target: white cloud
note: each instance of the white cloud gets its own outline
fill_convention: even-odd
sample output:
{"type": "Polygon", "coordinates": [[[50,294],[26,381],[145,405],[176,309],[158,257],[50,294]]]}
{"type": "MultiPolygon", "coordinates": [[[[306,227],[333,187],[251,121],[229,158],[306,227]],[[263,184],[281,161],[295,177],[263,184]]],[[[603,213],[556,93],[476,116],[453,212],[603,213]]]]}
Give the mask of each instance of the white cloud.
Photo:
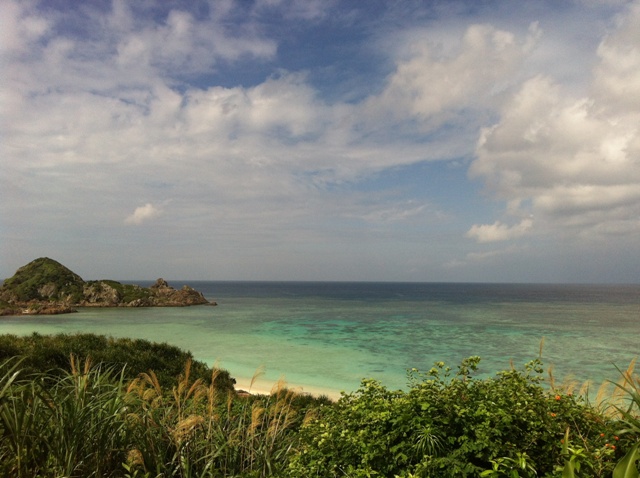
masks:
{"type": "Polygon", "coordinates": [[[358,213],[355,217],[361,216],[365,221],[373,223],[388,223],[409,221],[427,212],[428,205],[418,203],[414,200],[410,200],[399,204],[393,204],[389,207],[381,208],[377,205],[372,208],[373,210],[367,211],[366,208],[360,207],[358,213]]]}
{"type": "Polygon", "coordinates": [[[125,219],[125,224],[132,225],[139,225],[143,223],[158,217],[162,214],[162,210],[159,209],[150,203],[148,203],[143,206],[137,207],[134,212],[125,219]]]}
{"type": "Polygon", "coordinates": [[[520,223],[512,226],[509,226],[498,221],[492,224],[476,225],[472,226],[467,233],[467,237],[476,239],[478,242],[482,243],[511,240],[523,236],[533,227],[533,219],[523,219],[520,223]]]}
{"type": "Polygon", "coordinates": [[[269,135],[275,139],[293,139],[297,137],[320,132],[324,125],[322,117],[325,106],[314,99],[315,93],[305,82],[304,75],[283,73],[278,76],[270,78],[255,87],[247,88],[237,87],[233,88],[213,87],[206,90],[191,90],[187,92],[182,113],[187,121],[186,125],[190,131],[209,134],[223,138],[245,139],[254,134],[269,135]]]}
{"type": "Polygon", "coordinates": [[[39,15],[31,2],[2,2],[2,20],[7,27],[0,30],[4,36],[3,47],[23,54],[12,75],[23,74],[21,80],[26,88],[37,85],[42,92],[53,86],[59,91],[66,88],[90,90],[103,95],[117,95],[130,89],[147,89],[160,81],[174,85],[177,80],[189,79],[191,75],[214,72],[220,60],[233,62],[242,59],[253,58],[257,61],[272,59],[276,53],[276,43],[260,34],[250,18],[230,28],[226,16],[229,12],[211,7],[211,16],[196,18],[188,11],[177,9],[167,11],[164,19],[159,22],[154,4],[136,4],[115,0],[110,11],[105,14],[89,7],[81,12],[70,9],[62,14],[53,14],[46,19],[39,15]],[[90,35],[68,33],[68,24],[80,24],[90,35]],[[83,14],[81,19],[73,17],[83,14]]]}
{"type": "MultiPolygon", "coordinates": [[[[592,87],[588,96],[576,97],[548,76],[538,76],[526,82],[501,111],[500,122],[483,130],[477,148],[477,157],[470,167],[470,177],[483,179],[487,186],[499,199],[522,206],[509,208],[508,212],[518,216],[534,213],[539,231],[573,234],[573,230],[586,237],[613,230],[639,233],[637,220],[640,213],[640,89],[640,34],[636,28],[640,21],[640,3],[635,3],[630,9],[618,29],[603,40],[598,49],[600,59],[592,78],[592,87]]],[[[489,239],[513,231],[498,222],[491,226],[475,226],[469,232],[471,237],[489,239]]]]}
{"type": "MultiPolygon", "coordinates": [[[[573,95],[559,80],[545,73],[521,82],[542,31],[536,27],[480,24],[439,28],[448,38],[443,48],[427,23],[402,34],[387,30],[380,33],[396,39],[396,48],[385,61],[393,67],[387,78],[371,78],[381,89],[357,101],[326,100],[313,67],[308,71],[278,70],[278,41],[265,33],[259,13],[288,10],[297,25],[282,38],[296,38],[298,25],[327,18],[327,2],[263,0],[248,12],[232,1],[213,2],[207,18],[179,8],[159,14],[163,2],[134,3],[116,0],[107,14],[87,7],[78,34],[67,24],[75,22],[76,9],[41,17],[34,2],[0,2],[0,42],[6,63],[0,84],[2,185],[13,201],[4,204],[3,216],[15,215],[15,203],[32,228],[66,224],[69,217],[83,217],[82,227],[121,232],[123,217],[145,198],[145,203],[124,219],[126,225],[142,224],[161,215],[170,190],[172,220],[190,242],[211,235],[230,251],[265,240],[285,254],[302,244],[361,241],[372,236],[400,238],[399,230],[413,228],[412,242],[420,243],[426,224],[441,224],[441,214],[449,221],[439,236],[460,240],[471,222],[457,223],[446,202],[447,188],[425,179],[424,191],[388,190],[385,176],[366,182],[387,169],[430,160],[454,159],[465,165],[472,155],[480,126],[485,126],[470,173],[509,205],[503,222],[473,226],[466,235],[481,242],[513,239],[558,228],[592,228],[600,234],[619,234],[637,230],[638,204],[638,110],[635,95],[637,37],[633,15],[603,41],[588,94],[573,95]],[[264,80],[236,81],[234,76],[212,85],[209,76],[239,61],[242,68],[253,68],[246,59],[268,65],[264,80]],[[531,220],[518,221],[535,213],[535,231],[531,220]],[[431,199],[440,193],[441,205],[431,199]]],[[[456,205],[459,184],[451,187],[451,207],[456,205]]],[[[229,271],[236,267],[228,254],[229,271]]]]}
{"type": "Polygon", "coordinates": [[[415,118],[431,128],[451,119],[462,112],[468,116],[470,110],[486,107],[495,103],[499,94],[514,80],[523,61],[529,53],[538,34],[537,26],[532,27],[526,39],[520,40],[513,33],[484,24],[468,26],[458,46],[443,54],[426,36],[427,32],[417,31],[408,36],[403,59],[399,61],[383,92],[365,101],[363,114],[376,119],[390,115],[400,119],[415,118]]]}
{"type": "Polygon", "coordinates": [[[18,2],[11,0],[0,2],[0,54],[5,55],[15,55],[27,53],[36,41],[46,34],[50,27],[50,22],[40,15],[33,12],[31,8],[31,2],[18,2]]]}
{"type": "Polygon", "coordinates": [[[278,13],[282,15],[286,18],[296,19],[313,20],[324,17],[334,1],[330,0],[257,0],[254,8],[256,11],[278,9],[278,13]]]}
{"type": "Polygon", "coordinates": [[[603,40],[599,46],[597,52],[600,62],[595,72],[594,95],[604,103],[600,106],[614,115],[618,110],[628,111],[640,109],[640,29],[638,25],[640,21],[640,2],[636,2],[630,5],[628,13],[620,19],[620,23],[617,29],[603,40]]]}
{"type": "Polygon", "coordinates": [[[180,185],[182,194],[203,193],[206,201],[214,187],[216,197],[284,197],[289,194],[307,194],[310,188],[323,187],[329,182],[350,181],[384,168],[429,159],[458,157],[469,151],[469,144],[446,137],[425,149],[424,144],[393,135],[393,124],[399,120],[410,123],[416,116],[425,122],[460,107],[473,96],[486,97],[494,79],[515,71],[523,46],[512,34],[485,26],[470,27],[455,56],[443,58],[419,49],[400,62],[383,95],[362,104],[324,103],[303,73],[281,72],[252,87],[174,88],[172,76],[211,69],[218,59],[249,54],[266,58],[275,53],[275,43],[252,32],[236,38],[222,24],[223,17],[233,11],[233,5],[220,9],[220,18],[197,19],[185,11],[170,11],[165,22],[154,23],[132,11],[128,3],[116,1],[102,29],[97,29],[98,41],[88,41],[60,35],[50,38],[40,52],[12,67],[11,79],[2,86],[4,96],[13,102],[10,142],[19,160],[10,167],[26,172],[72,164],[92,166],[92,174],[108,191],[117,174],[126,174],[130,183],[151,174],[156,181],[180,185]],[[367,112],[376,101],[389,110],[372,119],[367,112]],[[496,63],[482,69],[475,80],[468,73],[490,60],[496,63]],[[299,182],[301,177],[312,177],[312,184],[299,182]],[[41,152],[33,156],[26,143],[41,152]],[[460,83],[460,87],[450,88],[452,82],[460,83]],[[411,91],[401,92],[406,83],[411,91]]]}
{"type": "Polygon", "coordinates": [[[474,269],[479,272],[479,278],[487,278],[490,271],[486,268],[492,264],[512,261],[516,258],[525,254],[528,248],[525,246],[518,246],[511,244],[502,249],[493,249],[477,251],[468,253],[461,259],[455,259],[448,262],[443,266],[447,269],[452,269],[467,270],[474,269]]]}
{"type": "MultiPolygon", "coordinates": [[[[108,39],[111,48],[116,47],[117,54],[114,59],[119,68],[145,71],[150,68],[157,69],[164,74],[180,77],[191,74],[210,71],[220,59],[234,60],[247,54],[259,59],[270,58],[275,54],[275,45],[273,41],[260,37],[250,31],[243,31],[242,37],[225,27],[224,18],[196,19],[188,12],[173,9],[168,15],[164,23],[145,23],[121,34],[108,39]]],[[[120,17],[126,14],[126,9],[118,9],[113,12],[120,17]]]]}

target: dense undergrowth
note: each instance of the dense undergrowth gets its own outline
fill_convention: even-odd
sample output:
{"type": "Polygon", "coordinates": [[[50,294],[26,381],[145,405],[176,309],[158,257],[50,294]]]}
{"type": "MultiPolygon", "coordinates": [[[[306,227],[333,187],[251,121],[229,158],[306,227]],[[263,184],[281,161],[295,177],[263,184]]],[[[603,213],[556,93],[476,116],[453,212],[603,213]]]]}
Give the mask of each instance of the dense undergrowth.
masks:
{"type": "MultiPolygon", "coordinates": [[[[45,335],[34,333],[28,336],[0,335],[0,362],[16,356],[22,357],[20,369],[23,377],[38,371],[46,371],[47,375],[63,376],[71,370],[70,355],[72,354],[83,363],[89,357],[94,364],[120,371],[126,380],[135,379],[141,373],[153,370],[162,386],[169,387],[174,383],[188,360],[192,361],[191,376],[206,382],[211,379],[212,369],[203,362],[195,361],[191,353],[165,343],[158,343],[140,339],[116,338],[93,334],[67,334],[45,335]]],[[[234,381],[226,370],[219,370],[216,377],[216,387],[221,390],[233,390],[234,381]]]]}
{"type": "Polygon", "coordinates": [[[70,336],[0,336],[0,476],[15,477],[346,477],[595,477],[638,478],[637,460],[640,440],[640,381],[631,369],[621,373],[622,380],[610,398],[595,405],[565,389],[543,383],[541,362],[535,359],[522,370],[507,370],[490,379],[473,378],[480,358],[467,358],[455,371],[439,362],[428,372],[409,371],[407,391],[394,391],[373,380],[365,380],[358,391],[344,395],[336,402],[297,394],[280,384],[270,396],[248,396],[234,392],[227,372],[193,361],[189,353],[177,353],[169,345],[85,335],[70,336]],[[167,360],[150,360],[156,354],[167,360]]]}

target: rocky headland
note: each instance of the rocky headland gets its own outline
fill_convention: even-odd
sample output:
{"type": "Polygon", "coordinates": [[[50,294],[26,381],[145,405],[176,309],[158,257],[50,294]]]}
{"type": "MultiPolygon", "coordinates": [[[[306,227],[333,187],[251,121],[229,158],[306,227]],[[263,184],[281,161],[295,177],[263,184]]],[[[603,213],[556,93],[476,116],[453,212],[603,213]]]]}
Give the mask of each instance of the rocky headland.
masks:
{"type": "Polygon", "coordinates": [[[102,280],[86,281],[58,262],[49,258],[39,258],[18,269],[12,278],[6,279],[0,288],[0,315],[48,315],[75,312],[77,307],[180,307],[205,304],[216,305],[205,298],[202,293],[186,285],[179,289],[174,288],[161,278],[148,288],[130,284],[124,284],[111,280],[102,280]]]}

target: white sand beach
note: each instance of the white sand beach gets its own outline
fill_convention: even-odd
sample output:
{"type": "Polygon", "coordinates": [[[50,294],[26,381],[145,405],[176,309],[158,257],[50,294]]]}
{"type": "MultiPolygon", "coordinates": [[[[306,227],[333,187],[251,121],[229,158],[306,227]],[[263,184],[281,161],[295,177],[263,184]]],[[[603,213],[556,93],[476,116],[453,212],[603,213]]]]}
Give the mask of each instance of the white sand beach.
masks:
{"type": "Polygon", "coordinates": [[[236,383],[235,388],[236,390],[258,395],[269,395],[279,387],[283,386],[297,393],[315,396],[325,395],[334,400],[339,400],[341,393],[335,390],[330,390],[314,387],[304,386],[288,383],[284,380],[274,381],[267,380],[261,377],[253,379],[234,376],[236,383]]]}

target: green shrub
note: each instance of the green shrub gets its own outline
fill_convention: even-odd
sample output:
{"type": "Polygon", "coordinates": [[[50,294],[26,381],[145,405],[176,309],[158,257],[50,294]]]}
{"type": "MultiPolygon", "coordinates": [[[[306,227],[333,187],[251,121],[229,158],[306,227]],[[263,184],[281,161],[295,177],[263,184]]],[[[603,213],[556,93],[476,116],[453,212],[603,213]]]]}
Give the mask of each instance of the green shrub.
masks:
{"type": "MultiPolygon", "coordinates": [[[[20,337],[13,335],[0,335],[0,361],[16,356],[24,357],[22,367],[24,375],[45,371],[60,376],[65,371],[70,371],[70,354],[74,355],[82,361],[89,357],[94,364],[104,363],[106,366],[124,370],[126,379],[133,379],[142,373],[153,369],[163,387],[171,387],[182,371],[183,364],[188,360],[193,360],[192,375],[207,382],[212,377],[212,371],[206,364],[194,360],[192,354],[165,343],[156,343],[141,339],[115,338],[93,334],[67,334],[45,335],[34,333],[32,335],[20,337]]],[[[217,376],[218,383],[216,385],[219,389],[233,390],[234,380],[227,371],[221,371],[217,376]]]]}
{"type": "Polygon", "coordinates": [[[638,470],[637,463],[640,459],[640,378],[632,373],[635,362],[632,362],[627,371],[624,372],[618,369],[622,377],[621,383],[616,384],[619,389],[623,392],[627,401],[626,406],[615,406],[621,418],[620,423],[621,427],[618,433],[625,438],[631,443],[635,443],[629,449],[626,455],[618,463],[614,471],[614,478],[636,478],[640,477],[638,470]]]}
{"type": "Polygon", "coordinates": [[[464,361],[452,377],[450,369],[440,362],[425,375],[414,369],[409,374],[409,392],[390,391],[376,381],[364,381],[357,392],[343,396],[334,407],[327,408],[323,416],[302,430],[302,447],[289,468],[293,476],[404,476],[451,477],[477,476],[501,463],[525,464],[525,471],[535,469],[539,476],[553,476],[564,463],[561,444],[567,427],[589,448],[586,459],[597,462],[592,468],[600,473],[612,472],[614,456],[596,456],[601,435],[612,434],[613,424],[580,400],[570,395],[547,391],[540,385],[542,368],[538,359],[527,365],[524,371],[511,370],[500,373],[494,378],[479,380],[471,377],[480,359],[473,357],[464,361]]]}

